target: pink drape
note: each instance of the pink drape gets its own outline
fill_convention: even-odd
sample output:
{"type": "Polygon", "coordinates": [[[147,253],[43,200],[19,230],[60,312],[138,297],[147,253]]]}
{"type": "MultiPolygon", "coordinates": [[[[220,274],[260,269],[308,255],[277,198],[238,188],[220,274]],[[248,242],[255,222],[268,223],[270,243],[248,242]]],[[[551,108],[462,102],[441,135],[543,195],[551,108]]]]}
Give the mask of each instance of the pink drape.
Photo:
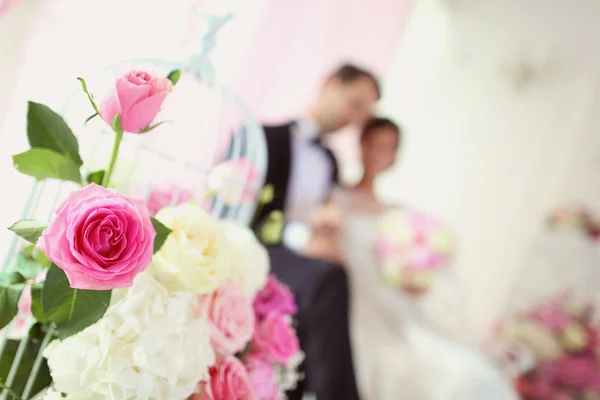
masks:
{"type": "Polygon", "coordinates": [[[20,0],[0,0],[0,20],[16,3],[20,0]]]}
{"type": "MultiPolygon", "coordinates": [[[[313,0],[293,1],[267,0],[244,54],[234,75],[229,83],[261,121],[281,120],[298,114],[309,104],[324,76],[342,62],[350,61],[370,69],[382,77],[387,71],[395,45],[399,41],[412,0],[313,0]]],[[[215,53],[226,52],[228,47],[226,41],[220,40],[215,53]]]]}

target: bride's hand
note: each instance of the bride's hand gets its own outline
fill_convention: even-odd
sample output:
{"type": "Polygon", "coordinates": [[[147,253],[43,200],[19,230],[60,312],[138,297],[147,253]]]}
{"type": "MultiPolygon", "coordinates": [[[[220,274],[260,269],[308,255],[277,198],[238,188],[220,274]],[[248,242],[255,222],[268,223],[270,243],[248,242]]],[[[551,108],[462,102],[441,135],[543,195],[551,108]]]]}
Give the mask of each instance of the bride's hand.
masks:
{"type": "Polygon", "coordinates": [[[342,222],[342,214],[339,206],[333,203],[328,203],[317,209],[311,216],[311,226],[314,231],[318,232],[322,231],[329,232],[336,232],[340,229],[342,222]]]}

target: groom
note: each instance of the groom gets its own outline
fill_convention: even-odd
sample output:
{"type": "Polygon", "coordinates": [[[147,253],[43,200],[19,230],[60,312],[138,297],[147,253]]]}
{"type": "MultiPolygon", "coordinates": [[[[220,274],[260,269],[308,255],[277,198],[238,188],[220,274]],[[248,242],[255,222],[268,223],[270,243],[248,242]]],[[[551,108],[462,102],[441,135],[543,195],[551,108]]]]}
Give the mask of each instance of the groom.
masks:
{"type": "Polygon", "coordinates": [[[332,152],[324,147],[321,140],[326,135],[352,124],[362,124],[372,113],[372,108],[380,96],[379,84],[371,73],[352,65],[344,65],[326,78],[314,103],[301,118],[281,126],[264,126],[269,157],[266,184],[272,184],[274,191],[273,201],[265,205],[256,218],[254,226],[260,233],[262,223],[275,213],[283,213],[286,224],[279,245],[269,247],[273,273],[291,288],[298,302],[297,329],[301,344],[306,356],[303,368],[305,376],[298,389],[288,395],[290,400],[301,399],[304,392],[314,393],[318,400],[358,400],[358,396],[353,367],[348,324],[349,295],[347,277],[343,268],[330,263],[301,256],[294,251],[302,248],[309,234],[308,221],[311,212],[325,201],[330,190],[338,178],[338,167],[332,152]]]}

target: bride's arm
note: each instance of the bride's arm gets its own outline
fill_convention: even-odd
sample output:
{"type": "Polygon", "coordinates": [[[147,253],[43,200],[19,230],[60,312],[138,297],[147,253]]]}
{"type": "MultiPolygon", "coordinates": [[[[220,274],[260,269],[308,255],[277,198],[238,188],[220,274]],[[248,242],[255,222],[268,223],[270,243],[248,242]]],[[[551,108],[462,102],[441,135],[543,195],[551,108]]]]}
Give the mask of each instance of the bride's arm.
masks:
{"type": "Polygon", "coordinates": [[[310,257],[329,260],[338,264],[342,262],[342,254],[339,247],[338,240],[342,224],[342,214],[340,209],[334,202],[329,202],[315,211],[311,219],[311,235],[308,243],[304,250],[304,254],[310,257]]]}

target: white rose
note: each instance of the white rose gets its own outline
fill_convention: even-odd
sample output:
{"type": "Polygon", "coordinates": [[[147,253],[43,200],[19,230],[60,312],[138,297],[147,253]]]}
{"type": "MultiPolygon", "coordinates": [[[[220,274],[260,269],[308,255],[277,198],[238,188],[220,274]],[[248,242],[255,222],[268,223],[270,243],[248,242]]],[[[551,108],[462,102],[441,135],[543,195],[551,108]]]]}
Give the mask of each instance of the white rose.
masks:
{"type": "Polygon", "coordinates": [[[61,392],[81,398],[83,393],[96,393],[103,399],[123,400],[140,399],[154,400],[173,399],[184,399],[194,393],[198,382],[208,378],[208,368],[216,361],[210,342],[210,333],[207,322],[197,317],[195,311],[195,297],[192,293],[178,292],[172,293],[146,272],[137,276],[134,286],[125,290],[117,290],[109,308],[101,320],[84,330],[61,341],[56,340],[47,347],[43,355],[47,358],[55,388],[61,392]]]}
{"type": "Polygon", "coordinates": [[[225,234],[232,245],[233,259],[231,266],[231,272],[230,279],[234,282],[241,284],[248,292],[253,297],[264,287],[267,281],[270,268],[270,263],[268,254],[266,250],[257,239],[252,231],[246,227],[230,221],[222,221],[221,223],[225,234]]]}
{"type": "Polygon", "coordinates": [[[191,291],[197,294],[203,294],[210,293],[220,285],[230,274],[232,258],[232,245],[227,239],[219,222],[202,209],[189,203],[185,203],[174,207],[167,207],[162,209],[157,213],[156,218],[172,230],[160,251],[155,254],[149,269],[169,290],[178,290],[191,291]]]}

